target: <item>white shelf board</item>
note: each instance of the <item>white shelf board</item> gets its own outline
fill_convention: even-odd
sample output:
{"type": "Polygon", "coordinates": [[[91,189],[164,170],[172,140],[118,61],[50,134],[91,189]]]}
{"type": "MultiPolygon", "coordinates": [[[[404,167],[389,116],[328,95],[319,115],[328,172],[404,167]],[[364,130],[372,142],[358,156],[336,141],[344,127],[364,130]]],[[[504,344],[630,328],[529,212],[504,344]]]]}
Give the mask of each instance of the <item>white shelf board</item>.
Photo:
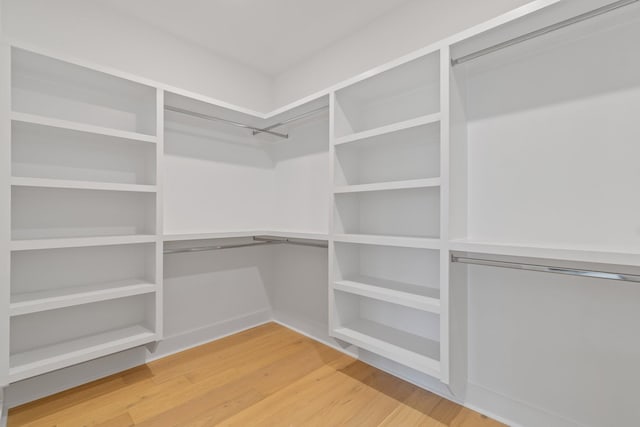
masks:
{"type": "Polygon", "coordinates": [[[554,244],[520,244],[465,240],[450,240],[449,249],[453,251],[493,255],[512,256],[581,262],[626,265],[640,265],[640,248],[630,248],[578,245],[569,246],[554,244]]]}
{"type": "Polygon", "coordinates": [[[16,294],[11,296],[10,309],[10,316],[16,316],[90,303],[156,292],[156,285],[139,279],[131,279],[115,282],[105,283],[28,293],[16,294]]]}
{"type": "Polygon", "coordinates": [[[134,141],[153,143],[157,143],[158,138],[154,136],[133,132],[85,124],[83,123],[64,120],[46,117],[32,114],[17,112],[11,112],[11,120],[31,124],[69,130],[101,135],[134,141]]]}
{"type": "Polygon", "coordinates": [[[124,192],[147,192],[152,193],[157,191],[156,185],[148,185],[126,184],[102,182],[86,181],[67,180],[40,178],[24,177],[11,177],[11,186],[47,188],[74,189],[93,190],[119,191],[124,192]]]}
{"type": "Polygon", "coordinates": [[[424,188],[439,187],[441,184],[441,178],[426,178],[424,179],[417,179],[376,183],[341,186],[334,187],[334,193],[356,193],[361,192],[384,191],[392,190],[413,189],[424,188]]]}
{"type": "Polygon", "coordinates": [[[240,231],[209,232],[181,233],[171,233],[162,235],[165,242],[176,241],[202,240],[213,239],[248,237],[259,235],[260,231],[254,230],[244,230],[240,231]]]}
{"type": "Polygon", "coordinates": [[[248,237],[259,236],[270,236],[284,238],[318,240],[328,241],[328,234],[324,233],[310,232],[285,231],[281,230],[240,230],[238,231],[210,232],[190,233],[170,233],[163,236],[164,241],[180,241],[199,240],[248,237]]]}
{"type": "Polygon", "coordinates": [[[343,340],[359,347],[437,378],[440,376],[440,343],[435,341],[364,319],[359,319],[332,330],[332,335],[336,338],[343,340]]]}
{"type": "Polygon", "coordinates": [[[434,313],[440,313],[440,306],[439,291],[432,288],[376,278],[365,276],[358,276],[347,279],[334,282],[334,289],[383,301],[434,313]]]}
{"type": "Polygon", "coordinates": [[[382,135],[429,124],[437,122],[441,120],[441,113],[435,113],[416,118],[380,127],[373,129],[344,136],[334,139],[334,145],[338,145],[345,144],[382,135]]]}
{"type": "Polygon", "coordinates": [[[265,231],[261,231],[259,235],[273,236],[282,238],[299,239],[328,241],[328,233],[309,232],[301,231],[272,230],[267,230],[265,231]]]}
{"type": "Polygon", "coordinates": [[[155,340],[156,336],[153,332],[141,326],[134,326],[126,328],[110,331],[36,349],[11,355],[9,375],[10,382],[15,382],[27,378],[114,353],[149,343],[155,340]]]}
{"type": "Polygon", "coordinates": [[[156,242],[157,239],[155,235],[122,235],[120,236],[108,236],[86,237],[39,239],[27,240],[12,240],[10,243],[10,250],[15,251],[33,250],[44,249],[71,248],[76,247],[104,246],[124,244],[151,243],[156,242]]]}
{"type": "Polygon", "coordinates": [[[337,234],[333,236],[334,241],[338,242],[364,244],[402,247],[428,249],[440,249],[441,245],[441,241],[437,238],[419,237],[392,236],[382,235],[353,234],[337,234]]]}

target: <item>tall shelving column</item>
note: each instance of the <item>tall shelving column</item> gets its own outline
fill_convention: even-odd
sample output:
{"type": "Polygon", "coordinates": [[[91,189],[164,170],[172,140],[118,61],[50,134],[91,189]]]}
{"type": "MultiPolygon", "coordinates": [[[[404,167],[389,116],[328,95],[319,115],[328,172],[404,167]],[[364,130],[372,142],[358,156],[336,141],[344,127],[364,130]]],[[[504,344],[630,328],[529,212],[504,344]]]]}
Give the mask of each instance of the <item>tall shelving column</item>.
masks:
{"type": "Polygon", "coordinates": [[[0,350],[0,390],[0,423],[5,422],[6,409],[4,404],[4,394],[3,390],[9,383],[9,316],[10,290],[10,249],[11,227],[10,218],[11,214],[10,205],[11,194],[9,185],[11,172],[11,126],[10,121],[11,95],[11,49],[6,43],[0,43],[0,94],[4,94],[0,98],[0,202],[0,251],[0,350]]]}
{"type": "Polygon", "coordinates": [[[448,128],[448,51],[435,50],[386,67],[373,75],[341,88],[332,95],[331,140],[332,171],[334,183],[330,246],[330,334],[334,337],[449,383],[449,344],[448,249],[442,242],[448,238],[448,128]]]}
{"type": "Polygon", "coordinates": [[[156,88],[90,68],[15,47],[5,47],[4,52],[3,83],[11,98],[3,110],[3,162],[0,172],[6,177],[1,194],[9,207],[1,236],[4,268],[0,337],[4,344],[0,362],[2,385],[18,381],[116,352],[151,343],[162,337],[162,202],[160,186],[163,133],[163,93],[156,88]]]}

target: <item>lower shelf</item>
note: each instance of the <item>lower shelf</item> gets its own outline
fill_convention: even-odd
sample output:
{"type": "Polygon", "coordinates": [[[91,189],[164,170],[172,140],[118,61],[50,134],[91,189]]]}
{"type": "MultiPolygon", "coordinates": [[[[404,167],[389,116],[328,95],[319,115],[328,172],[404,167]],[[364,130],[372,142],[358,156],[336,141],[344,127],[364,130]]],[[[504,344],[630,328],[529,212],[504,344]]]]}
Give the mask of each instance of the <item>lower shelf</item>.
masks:
{"type": "Polygon", "coordinates": [[[365,276],[356,276],[334,282],[334,288],[342,291],[397,304],[417,309],[436,313],[440,313],[440,309],[439,290],[423,286],[415,285],[365,276]]]}
{"type": "Polygon", "coordinates": [[[155,292],[156,285],[143,280],[134,279],[103,283],[90,285],[11,295],[10,315],[15,316],[72,306],[138,295],[155,292]]]}
{"type": "Polygon", "coordinates": [[[133,326],[84,337],[82,338],[11,355],[10,360],[9,378],[10,382],[14,382],[55,370],[59,369],[117,352],[125,350],[152,342],[156,339],[156,334],[143,326],[133,326]]]}
{"type": "Polygon", "coordinates": [[[359,319],[332,330],[332,335],[337,338],[396,362],[435,377],[440,377],[440,346],[439,342],[422,337],[364,319],[359,319]]]}

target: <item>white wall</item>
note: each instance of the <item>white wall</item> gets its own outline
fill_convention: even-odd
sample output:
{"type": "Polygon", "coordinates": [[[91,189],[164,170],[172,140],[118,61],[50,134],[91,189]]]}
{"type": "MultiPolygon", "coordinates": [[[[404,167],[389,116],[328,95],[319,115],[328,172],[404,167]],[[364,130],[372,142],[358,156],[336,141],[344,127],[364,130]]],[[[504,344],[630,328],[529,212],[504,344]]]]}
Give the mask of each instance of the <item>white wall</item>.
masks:
{"type": "Polygon", "coordinates": [[[2,0],[2,24],[3,36],[103,65],[216,98],[234,104],[260,111],[270,110],[272,106],[272,79],[248,67],[222,57],[217,57],[210,52],[183,41],[143,23],[110,10],[94,1],[72,0],[2,0]]]}
{"type": "Polygon", "coordinates": [[[295,100],[323,89],[355,75],[418,49],[530,2],[532,0],[486,0],[482,1],[462,0],[413,0],[363,28],[348,37],[316,54],[310,59],[277,76],[275,80],[275,105],[284,105],[295,100]]]}

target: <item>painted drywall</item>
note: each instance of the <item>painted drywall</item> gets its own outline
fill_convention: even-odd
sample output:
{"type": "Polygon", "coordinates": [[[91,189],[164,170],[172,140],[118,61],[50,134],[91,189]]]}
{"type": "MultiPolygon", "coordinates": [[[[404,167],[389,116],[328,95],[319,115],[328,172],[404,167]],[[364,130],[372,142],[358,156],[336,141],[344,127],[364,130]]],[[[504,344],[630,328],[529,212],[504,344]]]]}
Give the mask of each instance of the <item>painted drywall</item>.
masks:
{"type": "Polygon", "coordinates": [[[272,104],[272,79],[248,67],[181,40],[134,19],[117,13],[96,3],[79,0],[2,0],[2,28],[4,37],[19,41],[112,68],[219,99],[223,101],[259,111],[270,111],[272,104]]]}
{"type": "Polygon", "coordinates": [[[308,60],[301,63],[276,77],[274,91],[276,105],[283,105],[323,89],[372,68],[435,42],[523,5],[531,2],[531,0],[489,0],[481,1],[459,0],[414,0],[372,22],[350,36],[321,51],[308,60]]]}

